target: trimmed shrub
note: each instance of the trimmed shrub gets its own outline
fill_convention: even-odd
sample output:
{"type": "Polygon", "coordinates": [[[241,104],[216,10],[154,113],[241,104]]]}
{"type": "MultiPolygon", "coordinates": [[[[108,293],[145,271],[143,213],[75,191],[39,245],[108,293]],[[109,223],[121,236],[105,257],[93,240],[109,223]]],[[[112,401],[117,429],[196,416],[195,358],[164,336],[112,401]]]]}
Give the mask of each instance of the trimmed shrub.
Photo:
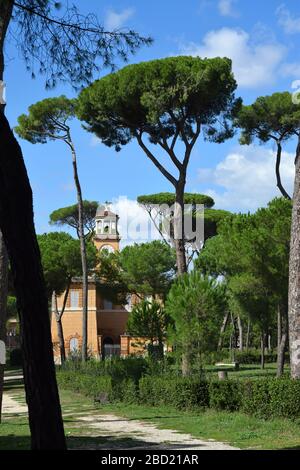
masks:
{"type": "Polygon", "coordinates": [[[252,415],[263,418],[267,418],[270,417],[270,403],[269,384],[271,379],[260,379],[258,380],[248,380],[243,382],[243,397],[241,409],[246,413],[252,415]]]}
{"type": "Polygon", "coordinates": [[[242,391],[241,384],[236,381],[227,381],[214,381],[210,382],[209,387],[209,407],[219,410],[234,411],[240,410],[242,399],[242,391]]]}
{"type": "Polygon", "coordinates": [[[67,371],[61,370],[57,372],[57,378],[59,385],[63,388],[71,390],[93,398],[98,399],[102,394],[106,394],[110,399],[112,396],[112,382],[110,377],[105,376],[101,376],[97,377],[72,371],[67,371]]]}
{"type": "Polygon", "coordinates": [[[177,378],[164,376],[152,377],[148,376],[141,379],[139,383],[139,398],[141,403],[148,404],[152,406],[167,405],[173,406],[179,409],[188,409],[198,407],[207,407],[209,402],[208,389],[208,382],[195,378],[189,378],[179,377],[177,378]]]}

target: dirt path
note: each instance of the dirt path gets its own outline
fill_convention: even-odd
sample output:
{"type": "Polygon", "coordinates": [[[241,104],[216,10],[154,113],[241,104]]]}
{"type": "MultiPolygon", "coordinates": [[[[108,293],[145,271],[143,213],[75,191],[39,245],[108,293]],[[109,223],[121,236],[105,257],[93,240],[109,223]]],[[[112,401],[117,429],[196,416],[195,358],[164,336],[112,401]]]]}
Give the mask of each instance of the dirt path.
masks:
{"type": "MultiPolygon", "coordinates": [[[[238,450],[226,444],[217,442],[213,440],[206,441],[197,439],[188,434],[183,434],[174,430],[160,429],[153,424],[143,421],[130,419],[110,414],[96,414],[96,409],[95,412],[84,415],[74,413],[65,413],[68,418],[72,414],[72,418],[76,423],[75,428],[79,431],[73,438],[78,440],[78,448],[106,450],[119,449],[154,449],[177,450],[238,450]],[[80,431],[82,427],[82,434],[80,431]]],[[[27,413],[27,405],[18,402],[13,392],[9,395],[6,391],[3,396],[3,415],[10,416],[25,414],[27,413]]],[[[20,380],[20,376],[12,376],[6,379],[8,381],[20,380]]]]}
{"type": "Polygon", "coordinates": [[[109,436],[110,444],[110,448],[105,445],[101,446],[102,449],[111,450],[111,445],[116,449],[149,449],[182,450],[239,450],[228,445],[211,440],[205,441],[194,438],[190,435],[180,433],[174,430],[160,429],[153,424],[146,423],[138,420],[132,420],[112,415],[102,415],[98,416],[88,416],[77,418],[90,428],[97,432],[92,435],[104,438],[109,436]],[[129,447],[126,447],[126,441],[131,441],[129,447]],[[134,440],[137,442],[135,447],[134,440]]]}

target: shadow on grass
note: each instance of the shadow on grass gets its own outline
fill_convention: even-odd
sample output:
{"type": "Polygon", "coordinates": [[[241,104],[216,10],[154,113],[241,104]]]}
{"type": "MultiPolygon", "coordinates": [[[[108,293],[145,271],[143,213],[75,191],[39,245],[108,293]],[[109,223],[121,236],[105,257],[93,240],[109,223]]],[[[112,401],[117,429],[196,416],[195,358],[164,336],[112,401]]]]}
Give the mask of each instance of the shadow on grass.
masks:
{"type": "Polygon", "coordinates": [[[67,438],[67,444],[69,449],[80,450],[78,449],[96,450],[139,449],[167,449],[169,450],[192,449],[196,446],[189,444],[180,445],[180,444],[149,442],[145,441],[141,438],[133,438],[125,436],[123,437],[118,437],[108,435],[104,437],[90,437],[86,436],[76,437],[71,437],[67,438]]]}
{"type": "MultiPolygon", "coordinates": [[[[188,444],[180,445],[182,444],[163,443],[147,442],[141,439],[143,438],[118,437],[109,435],[104,437],[76,436],[67,437],[67,446],[69,450],[97,450],[140,449],[165,449],[169,450],[192,449],[196,446],[188,444]]],[[[1,436],[0,441],[0,451],[9,450],[13,451],[22,450],[30,450],[30,436],[25,436],[10,435],[6,436],[1,436]]]]}

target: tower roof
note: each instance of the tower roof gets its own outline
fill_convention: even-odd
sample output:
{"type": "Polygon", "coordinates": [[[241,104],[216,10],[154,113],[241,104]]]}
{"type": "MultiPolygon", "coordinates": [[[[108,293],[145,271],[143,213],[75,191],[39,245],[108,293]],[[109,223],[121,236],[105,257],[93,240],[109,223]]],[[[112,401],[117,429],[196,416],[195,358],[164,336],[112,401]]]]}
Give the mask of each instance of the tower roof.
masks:
{"type": "Polygon", "coordinates": [[[103,218],[108,217],[119,218],[119,216],[115,213],[110,210],[109,207],[105,206],[100,204],[98,207],[96,214],[96,218],[103,218]]]}

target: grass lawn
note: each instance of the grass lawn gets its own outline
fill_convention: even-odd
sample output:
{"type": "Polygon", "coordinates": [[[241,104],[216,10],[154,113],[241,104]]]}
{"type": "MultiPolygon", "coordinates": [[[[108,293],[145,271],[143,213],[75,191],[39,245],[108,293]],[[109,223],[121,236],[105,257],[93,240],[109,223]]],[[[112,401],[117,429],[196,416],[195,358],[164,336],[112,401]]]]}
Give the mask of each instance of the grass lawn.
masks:
{"type": "MultiPolygon", "coordinates": [[[[283,419],[277,419],[266,421],[239,413],[218,412],[211,410],[203,412],[184,412],[168,407],[147,407],[139,405],[127,405],[123,403],[103,405],[95,405],[91,399],[79,394],[61,389],[60,393],[67,439],[69,448],[94,448],[111,440],[113,446],[124,445],[128,446],[137,444],[133,439],[115,436],[99,437],[85,424],[78,422],[78,417],[86,415],[93,415],[111,413],[134,420],[141,420],[154,423],[160,428],[173,429],[190,434],[194,437],[201,439],[214,439],[221,442],[225,442],[237,447],[245,449],[300,449],[300,420],[294,421],[283,419]]],[[[12,450],[29,449],[30,443],[28,423],[25,416],[5,416],[0,428],[0,450],[12,450]]],[[[5,387],[7,392],[19,402],[24,402],[24,393],[22,383],[15,380],[5,387]]],[[[240,371],[232,373],[243,377],[247,372],[245,368],[240,371]]],[[[256,368],[251,368],[254,377],[259,373],[256,368]]],[[[10,375],[16,375],[14,370],[10,375]]],[[[269,371],[271,374],[272,366],[269,371]]]]}
{"type": "MultiPolygon", "coordinates": [[[[238,371],[236,371],[231,368],[223,368],[223,370],[228,370],[228,379],[245,379],[249,378],[254,379],[258,379],[264,377],[276,377],[277,365],[275,362],[270,364],[266,364],[264,369],[261,369],[260,365],[252,364],[241,364],[238,371]]],[[[217,376],[217,370],[218,370],[215,366],[211,365],[205,367],[205,372],[208,378],[212,376],[216,378],[217,376]]],[[[289,375],[289,367],[285,365],[285,375],[289,375]]]]}

